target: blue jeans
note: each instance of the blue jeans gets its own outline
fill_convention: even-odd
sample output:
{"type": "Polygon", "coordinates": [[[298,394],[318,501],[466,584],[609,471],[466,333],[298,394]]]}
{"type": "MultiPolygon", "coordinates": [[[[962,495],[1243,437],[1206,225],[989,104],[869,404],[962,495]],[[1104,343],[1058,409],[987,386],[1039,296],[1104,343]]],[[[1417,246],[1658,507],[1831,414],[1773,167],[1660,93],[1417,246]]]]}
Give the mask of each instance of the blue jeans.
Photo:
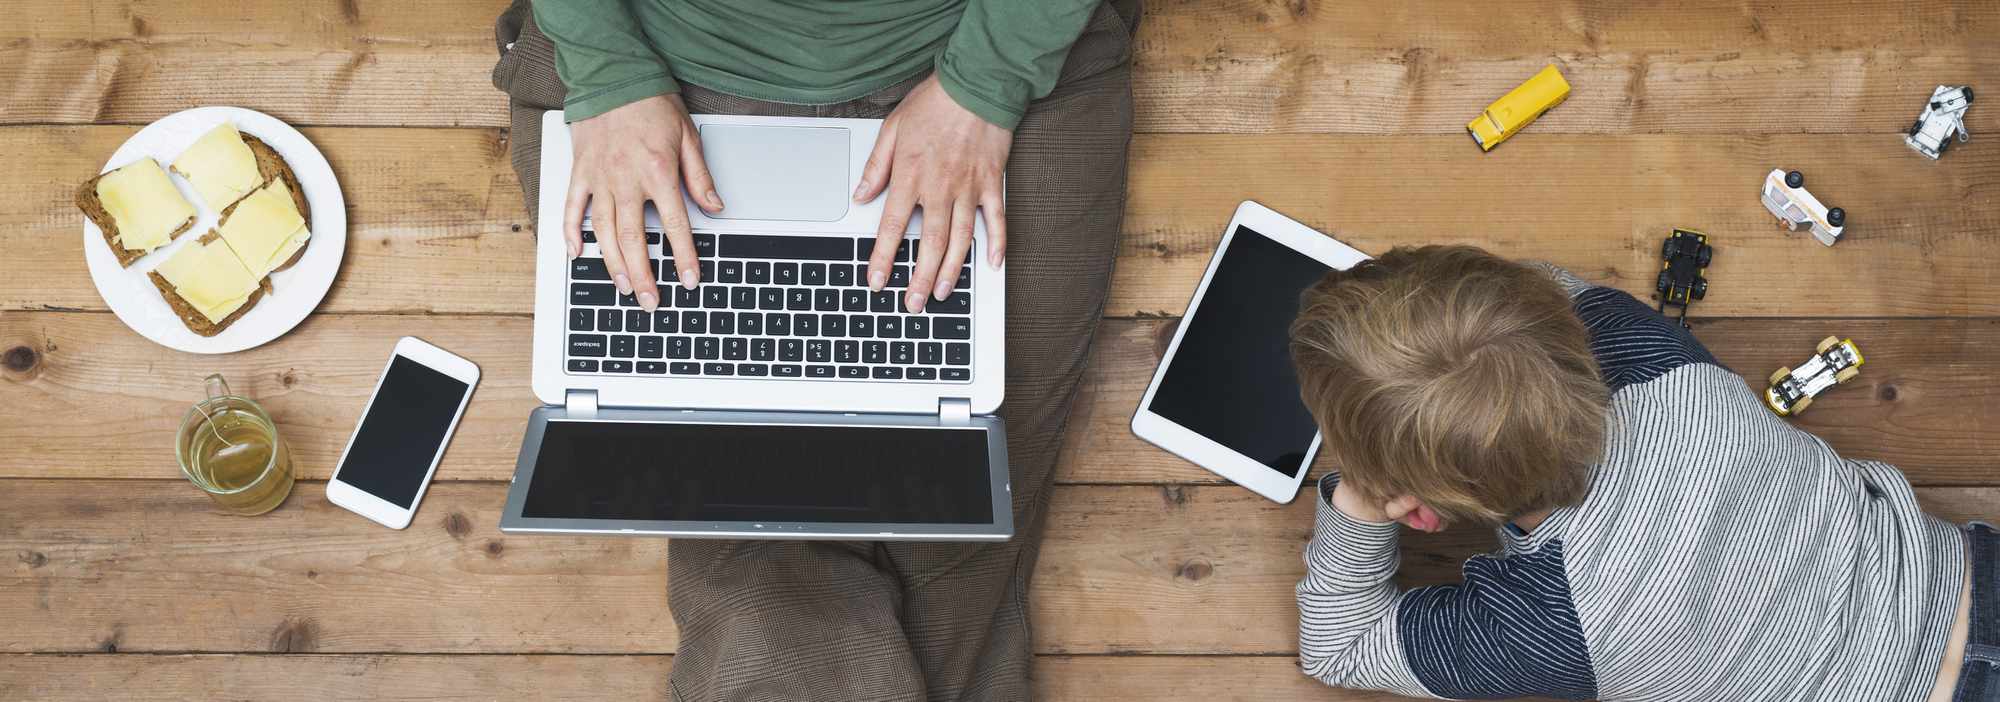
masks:
{"type": "Polygon", "coordinates": [[[1962,669],[1952,698],[1953,702],[2000,702],[2000,532],[1985,524],[1975,523],[1965,527],[1965,539],[1971,570],[1969,628],[1962,669]]]}

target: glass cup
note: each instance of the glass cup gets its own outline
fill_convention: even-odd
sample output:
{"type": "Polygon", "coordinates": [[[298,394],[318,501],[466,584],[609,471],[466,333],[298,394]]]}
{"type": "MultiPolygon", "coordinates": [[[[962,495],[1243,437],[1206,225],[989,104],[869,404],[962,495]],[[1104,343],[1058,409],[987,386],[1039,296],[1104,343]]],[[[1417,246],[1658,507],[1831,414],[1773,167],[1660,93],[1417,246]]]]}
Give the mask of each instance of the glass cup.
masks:
{"type": "Polygon", "coordinates": [[[270,511],[283,502],[295,484],[290,455],[269,415],[253,399],[233,394],[220,373],[206,378],[207,397],[193,406],[185,416],[176,437],[177,460],[184,475],[225,510],[242,515],[256,515],[270,511]]]}

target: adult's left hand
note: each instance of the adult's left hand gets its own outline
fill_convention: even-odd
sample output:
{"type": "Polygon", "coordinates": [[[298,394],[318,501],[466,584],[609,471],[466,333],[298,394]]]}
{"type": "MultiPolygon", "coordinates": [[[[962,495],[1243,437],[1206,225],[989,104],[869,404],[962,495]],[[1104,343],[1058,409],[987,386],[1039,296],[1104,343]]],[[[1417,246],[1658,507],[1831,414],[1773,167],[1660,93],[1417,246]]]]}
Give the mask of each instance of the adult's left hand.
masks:
{"type": "Polygon", "coordinates": [[[929,295],[942,301],[952,293],[973,242],[974,218],[983,210],[988,234],[987,263],[995,270],[1003,263],[1006,232],[1004,201],[1004,171],[1011,147],[1012,131],[986,121],[958,104],[943,90],[935,73],[913,89],[885,121],[853,197],[857,203],[870,201],[887,190],[887,198],[869,268],[869,288],[879,291],[889,282],[896,252],[915,207],[924,212],[920,242],[906,294],[907,308],[921,312],[929,295]]]}

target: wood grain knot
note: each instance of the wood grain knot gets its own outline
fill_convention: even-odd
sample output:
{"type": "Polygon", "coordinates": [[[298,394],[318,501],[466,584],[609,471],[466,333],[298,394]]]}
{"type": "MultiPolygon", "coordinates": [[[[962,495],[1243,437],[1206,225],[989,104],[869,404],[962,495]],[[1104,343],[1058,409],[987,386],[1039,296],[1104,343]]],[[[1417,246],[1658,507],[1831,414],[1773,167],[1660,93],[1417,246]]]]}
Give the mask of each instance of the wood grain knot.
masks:
{"type": "Polygon", "coordinates": [[[1183,564],[1177,569],[1176,576],[1189,581],[1200,581],[1211,575],[1214,569],[1211,563],[1205,559],[1194,559],[1183,564]]]}
{"type": "Polygon", "coordinates": [[[301,618],[288,618],[274,629],[270,644],[270,651],[276,653],[289,653],[310,652],[316,650],[318,633],[317,625],[313,620],[301,618]]]}
{"type": "Polygon", "coordinates": [[[456,539],[462,539],[471,532],[472,526],[469,519],[461,513],[454,512],[447,515],[444,519],[442,525],[447,534],[456,539]]]}
{"type": "Polygon", "coordinates": [[[1183,486],[1166,486],[1161,488],[1164,505],[1169,509],[1177,509],[1186,507],[1188,499],[1183,486]]]}
{"type": "Polygon", "coordinates": [[[484,551],[489,558],[501,558],[505,550],[504,541],[497,539],[487,540],[484,546],[484,551]]]}
{"type": "Polygon", "coordinates": [[[47,557],[42,553],[35,551],[22,551],[18,556],[19,561],[24,564],[30,569],[37,569],[43,567],[47,562],[47,557]]]}
{"type": "Polygon", "coordinates": [[[1889,384],[1884,384],[1877,391],[1878,398],[1882,401],[1887,402],[1893,402],[1897,400],[1899,396],[1899,391],[1896,386],[1889,384]]]}
{"type": "Polygon", "coordinates": [[[517,223],[509,225],[511,232],[518,233],[522,231],[523,229],[522,225],[517,223]]]}
{"type": "Polygon", "coordinates": [[[122,643],[123,631],[123,624],[114,624],[111,633],[99,642],[98,651],[105,653],[118,653],[122,643]]]}
{"type": "Polygon", "coordinates": [[[7,370],[19,373],[25,373],[39,364],[39,354],[32,348],[25,346],[16,346],[5,351],[4,355],[0,355],[0,365],[4,365],[7,370]]]}
{"type": "Polygon", "coordinates": [[[293,369],[289,369],[279,375],[279,379],[281,386],[287,388],[293,388],[297,383],[297,372],[293,369]]]}

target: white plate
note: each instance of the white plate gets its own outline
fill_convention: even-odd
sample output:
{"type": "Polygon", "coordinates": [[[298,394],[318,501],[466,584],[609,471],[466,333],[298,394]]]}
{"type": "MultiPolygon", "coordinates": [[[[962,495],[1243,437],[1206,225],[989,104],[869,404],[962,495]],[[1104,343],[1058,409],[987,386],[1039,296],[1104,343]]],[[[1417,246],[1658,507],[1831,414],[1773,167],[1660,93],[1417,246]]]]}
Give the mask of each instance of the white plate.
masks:
{"type": "Polygon", "coordinates": [[[297,175],[311,210],[310,239],[300,260],[289,269],[271,274],[272,292],[220,334],[213,337],[197,336],[181,322],[146,275],[170,257],[172,252],[206,234],[216,225],[218,214],[207,207],[188,182],[169,171],[169,177],[199,214],[193,227],[172,242],[135,261],[130,268],[121,268],[96,224],[83,217],[84,255],[97,291],[120,320],[146,338],[169,348],[192,353],[219,354],[254,348],[283,335],[304,320],[324,298],[339,269],[346,238],[345,202],[334,175],[322,153],[296,129],[263,113],[237,107],[203,107],[178,112],[150,124],[129,138],[109,159],[102,172],[151,156],[165,168],[202,134],[226,121],[234,122],[240,132],[258,137],[277,151],[297,175]]]}

